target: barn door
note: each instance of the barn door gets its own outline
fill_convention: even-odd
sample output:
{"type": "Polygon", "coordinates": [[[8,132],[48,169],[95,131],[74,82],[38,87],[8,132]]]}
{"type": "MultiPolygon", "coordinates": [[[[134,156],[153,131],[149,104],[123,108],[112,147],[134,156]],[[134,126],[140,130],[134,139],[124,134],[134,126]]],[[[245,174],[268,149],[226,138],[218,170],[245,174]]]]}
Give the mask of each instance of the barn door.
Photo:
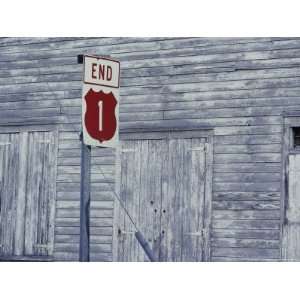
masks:
{"type": "Polygon", "coordinates": [[[14,251],[16,221],[16,214],[18,187],[18,180],[19,180],[17,171],[19,167],[19,134],[0,134],[0,256],[11,256],[14,251]]]}
{"type": "Polygon", "coordinates": [[[24,256],[44,256],[51,255],[53,251],[53,238],[55,190],[56,148],[56,142],[55,133],[51,132],[21,132],[23,133],[3,134],[0,135],[0,240],[1,247],[0,250],[0,255],[5,257],[24,256]]]}
{"type": "Polygon", "coordinates": [[[175,139],[169,141],[169,147],[167,163],[164,169],[164,183],[162,207],[162,231],[164,231],[164,235],[161,241],[160,261],[200,261],[205,260],[206,245],[205,244],[208,238],[207,233],[205,205],[205,191],[206,175],[205,152],[205,143],[199,139],[175,139]]]}
{"type": "Polygon", "coordinates": [[[300,261],[300,154],[289,154],[288,171],[288,197],[287,202],[285,224],[283,228],[283,259],[289,261],[300,261]]]}
{"type": "MultiPolygon", "coordinates": [[[[143,233],[154,250],[156,258],[162,261],[200,261],[208,259],[208,253],[209,204],[205,200],[206,185],[207,181],[205,139],[197,138],[185,138],[180,139],[132,140],[123,142],[120,157],[120,195],[130,213],[137,222],[139,228],[143,233]]],[[[122,261],[144,261],[148,259],[134,237],[134,228],[124,213],[120,208],[117,217],[118,232],[116,241],[117,245],[117,260],[122,261]]]]}
{"type": "Polygon", "coordinates": [[[23,213],[25,221],[24,250],[24,255],[52,255],[53,251],[54,230],[55,196],[55,183],[56,155],[57,151],[55,134],[52,132],[31,132],[28,137],[28,152],[26,182],[26,207],[23,213]]]}

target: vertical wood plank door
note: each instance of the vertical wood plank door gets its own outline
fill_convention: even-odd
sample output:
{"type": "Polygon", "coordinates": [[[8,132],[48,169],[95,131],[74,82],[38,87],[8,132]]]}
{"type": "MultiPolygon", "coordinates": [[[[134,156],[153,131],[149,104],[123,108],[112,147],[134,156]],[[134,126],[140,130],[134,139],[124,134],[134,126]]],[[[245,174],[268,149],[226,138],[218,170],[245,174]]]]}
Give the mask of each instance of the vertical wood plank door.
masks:
{"type": "MultiPolygon", "coordinates": [[[[207,184],[207,171],[205,139],[197,138],[175,138],[173,139],[134,140],[123,141],[119,157],[120,170],[119,191],[121,200],[153,249],[156,259],[160,261],[200,261],[209,260],[209,249],[210,203],[206,202],[207,184]]],[[[120,261],[149,261],[134,236],[134,229],[123,209],[119,207],[116,214],[117,236],[115,240],[117,251],[114,259],[120,261]]]]}
{"type": "Polygon", "coordinates": [[[20,132],[22,133],[4,134],[0,134],[0,244],[1,242],[0,255],[4,257],[50,256],[53,252],[54,233],[55,193],[57,140],[55,132],[20,132]]]}
{"type": "Polygon", "coordinates": [[[283,260],[288,261],[300,261],[300,154],[290,154],[288,160],[288,195],[286,209],[285,223],[283,227],[283,260]]]}
{"type": "Polygon", "coordinates": [[[10,256],[14,253],[16,220],[17,199],[18,179],[17,171],[19,167],[19,134],[0,134],[0,256],[10,256]]]}

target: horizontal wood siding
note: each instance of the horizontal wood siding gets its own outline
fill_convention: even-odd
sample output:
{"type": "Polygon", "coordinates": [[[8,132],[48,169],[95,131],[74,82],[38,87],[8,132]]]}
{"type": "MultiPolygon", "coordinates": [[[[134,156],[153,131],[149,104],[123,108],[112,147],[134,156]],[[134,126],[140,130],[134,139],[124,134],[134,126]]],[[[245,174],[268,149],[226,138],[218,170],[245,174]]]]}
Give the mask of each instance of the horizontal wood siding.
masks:
{"type": "MultiPolygon", "coordinates": [[[[31,122],[60,123],[55,240],[55,255],[58,260],[73,260],[78,258],[79,224],[79,171],[80,152],[78,134],[80,129],[82,65],[77,65],[77,54],[83,53],[109,55],[121,61],[121,102],[120,111],[121,129],[132,128],[155,128],[180,125],[186,128],[197,126],[214,128],[213,201],[212,240],[212,260],[218,261],[245,260],[280,260],[280,198],[282,134],[282,111],[300,109],[300,38],[77,38],[1,38],[0,43],[0,123],[5,124],[15,119],[20,124],[31,122]]],[[[114,185],[114,152],[109,150],[94,150],[92,160],[92,218],[91,257],[95,260],[111,261],[113,196],[97,165],[101,165],[109,182],[114,185]]]]}
{"type": "MultiPolygon", "coordinates": [[[[79,134],[72,131],[61,131],[59,138],[58,167],[57,176],[57,195],[56,216],[55,239],[55,256],[57,260],[79,260],[79,252],[80,200],[80,145],[79,134]]],[[[112,261],[112,231],[114,196],[111,190],[114,186],[114,163],[115,155],[113,150],[101,149],[92,149],[91,188],[91,216],[90,223],[91,227],[90,231],[91,235],[90,240],[91,244],[90,249],[91,250],[90,257],[93,261],[112,261]]]]}

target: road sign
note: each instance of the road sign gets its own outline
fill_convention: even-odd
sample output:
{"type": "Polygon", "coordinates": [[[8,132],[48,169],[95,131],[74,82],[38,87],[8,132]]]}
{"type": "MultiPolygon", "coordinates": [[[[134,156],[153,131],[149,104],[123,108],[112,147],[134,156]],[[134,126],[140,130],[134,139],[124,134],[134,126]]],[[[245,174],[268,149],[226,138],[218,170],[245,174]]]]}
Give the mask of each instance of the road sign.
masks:
{"type": "Polygon", "coordinates": [[[114,148],[117,146],[119,138],[118,134],[119,122],[119,98],[120,64],[118,61],[107,58],[84,55],[84,74],[82,100],[82,118],[83,140],[86,145],[95,146],[110,147],[114,148]]]}

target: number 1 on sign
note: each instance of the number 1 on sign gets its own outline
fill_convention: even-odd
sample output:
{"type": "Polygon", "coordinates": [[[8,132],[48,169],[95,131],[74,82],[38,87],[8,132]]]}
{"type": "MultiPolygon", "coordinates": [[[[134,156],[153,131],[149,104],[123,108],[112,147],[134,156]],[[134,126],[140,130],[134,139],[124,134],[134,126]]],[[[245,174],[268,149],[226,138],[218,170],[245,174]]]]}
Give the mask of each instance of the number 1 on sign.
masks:
{"type": "Polygon", "coordinates": [[[99,107],[99,131],[103,131],[103,101],[99,101],[98,105],[99,107]]]}

